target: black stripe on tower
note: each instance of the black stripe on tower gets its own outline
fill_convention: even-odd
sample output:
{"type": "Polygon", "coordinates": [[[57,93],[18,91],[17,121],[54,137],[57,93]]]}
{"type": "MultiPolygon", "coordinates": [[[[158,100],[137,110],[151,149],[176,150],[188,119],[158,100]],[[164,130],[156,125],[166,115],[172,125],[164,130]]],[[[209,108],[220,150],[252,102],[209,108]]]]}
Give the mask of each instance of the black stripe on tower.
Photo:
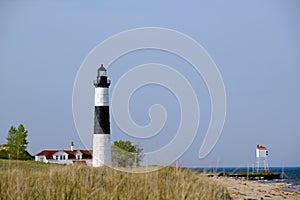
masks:
{"type": "Polygon", "coordinates": [[[107,78],[106,76],[98,76],[96,81],[94,81],[95,88],[96,87],[108,88],[110,86],[110,82],[107,78]]]}
{"type": "Polygon", "coordinates": [[[110,123],[109,110],[109,106],[95,106],[94,126],[94,134],[110,134],[110,123]]]}

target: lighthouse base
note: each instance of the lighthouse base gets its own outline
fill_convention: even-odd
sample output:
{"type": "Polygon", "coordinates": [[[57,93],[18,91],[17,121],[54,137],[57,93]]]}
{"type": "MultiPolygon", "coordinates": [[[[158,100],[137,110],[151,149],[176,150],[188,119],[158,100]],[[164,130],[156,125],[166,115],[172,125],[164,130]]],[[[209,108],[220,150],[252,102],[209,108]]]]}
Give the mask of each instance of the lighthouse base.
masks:
{"type": "Polygon", "coordinates": [[[111,143],[110,134],[94,134],[93,137],[93,159],[92,166],[95,167],[106,166],[110,166],[112,165],[111,154],[111,143]]]}

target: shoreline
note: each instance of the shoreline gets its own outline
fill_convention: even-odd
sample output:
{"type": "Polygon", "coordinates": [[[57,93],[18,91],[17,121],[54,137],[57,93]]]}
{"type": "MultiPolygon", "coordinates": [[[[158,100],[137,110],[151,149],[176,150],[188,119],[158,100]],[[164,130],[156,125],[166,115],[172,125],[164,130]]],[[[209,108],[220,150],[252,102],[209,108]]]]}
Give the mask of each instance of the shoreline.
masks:
{"type": "Polygon", "coordinates": [[[213,176],[209,178],[219,183],[225,187],[226,187],[231,197],[235,200],[255,199],[262,200],[271,200],[292,199],[290,200],[296,199],[294,200],[300,199],[300,192],[295,192],[293,191],[294,187],[292,186],[281,184],[263,183],[255,181],[250,181],[245,179],[241,179],[229,177],[223,177],[213,176]]]}

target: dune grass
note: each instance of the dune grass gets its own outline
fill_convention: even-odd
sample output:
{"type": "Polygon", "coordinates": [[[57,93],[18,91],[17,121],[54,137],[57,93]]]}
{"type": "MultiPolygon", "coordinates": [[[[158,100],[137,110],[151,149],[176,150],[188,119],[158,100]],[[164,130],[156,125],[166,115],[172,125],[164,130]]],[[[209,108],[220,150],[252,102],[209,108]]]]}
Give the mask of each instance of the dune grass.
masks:
{"type": "Polygon", "coordinates": [[[89,199],[137,199],[141,200],[146,199],[207,199],[212,200],[227,199],[231,199],[226,189],[220,185],[196,172],[191,171],[187,169],[179,169],[168,167],[162,169],[154,172],[140,174],[128,173],[122,172],[105,167],[97,168],[93,168],[85,166],[65,166],[39,163],[32,161],[18,161],[0,160],[0,199],[89,199]]]}

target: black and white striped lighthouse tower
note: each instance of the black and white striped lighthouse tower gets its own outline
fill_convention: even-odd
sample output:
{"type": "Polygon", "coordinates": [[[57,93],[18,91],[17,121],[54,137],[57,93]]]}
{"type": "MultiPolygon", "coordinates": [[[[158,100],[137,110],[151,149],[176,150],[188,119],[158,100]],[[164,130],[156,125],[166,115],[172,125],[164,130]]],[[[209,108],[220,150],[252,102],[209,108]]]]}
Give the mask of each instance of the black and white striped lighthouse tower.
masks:
{"type": "Polygon", "coordinates": [[[94,82],[95,90],[95,100],[94,123],[93,146],[93,164],[92,162],[93,167],[99,167],[105,165],[111,166],[111,149],[110,128],[109,105],[109,98],[108,89],[110,85],[110,81],[107,79],[106,70],[103,65],[98,69],[97,74],[97,78],[94,82]]]}

